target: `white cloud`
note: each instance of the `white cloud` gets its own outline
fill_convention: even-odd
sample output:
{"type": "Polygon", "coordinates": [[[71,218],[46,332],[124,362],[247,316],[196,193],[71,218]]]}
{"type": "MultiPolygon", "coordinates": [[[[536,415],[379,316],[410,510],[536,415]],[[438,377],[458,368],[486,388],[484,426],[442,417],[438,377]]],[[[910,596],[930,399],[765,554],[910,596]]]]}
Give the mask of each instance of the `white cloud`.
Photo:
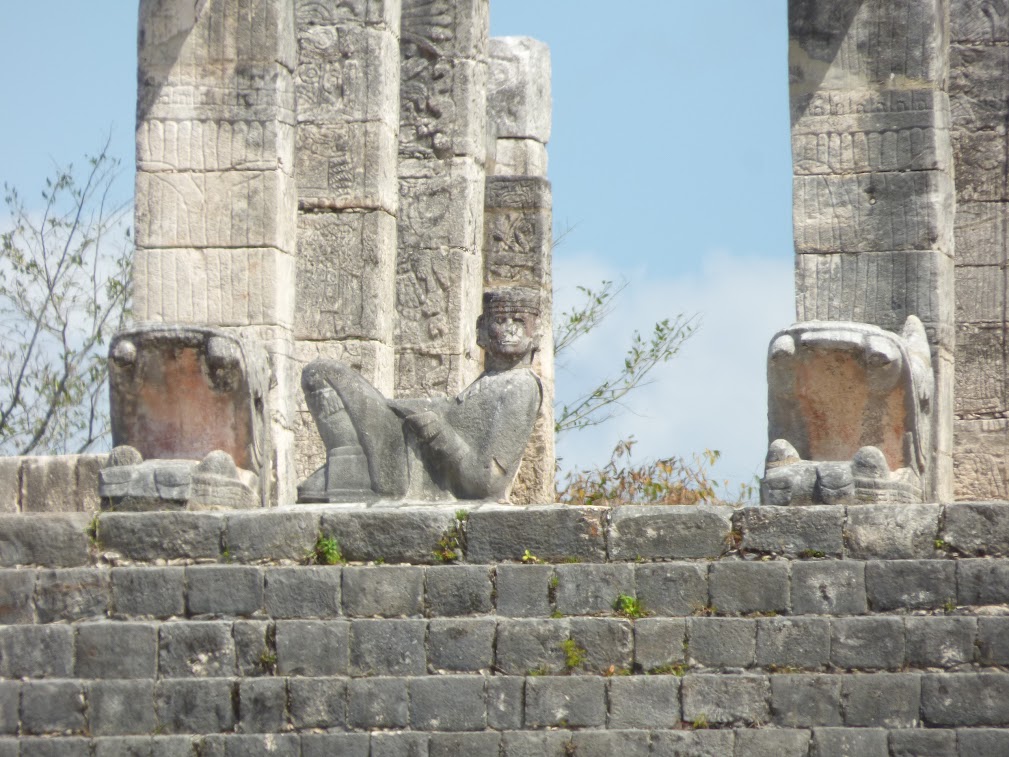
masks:
{"type": "Polygon", "coordinates": [[[673,455],[684,456],[714,448],[723,454],[713,472],[718,479],[729,479],[733,491],[737,483],[751,483],[761,473],[766,446],[766,350],[773,333],[794,321],[792,259],[759,259],[716,250],[705,255],[697,273],[641,271],[620,272],[590,253],[557,256],[554,267],[556,312],[561,312],[577,300],[576,284],[595,286],[604,278],[629,281],[612,316],[562,357],[557,370],[557,393],[563,402],[592,387],[605,375],[618,371],[634,330],[647,334],[656,322],[680,313],[700,315],[701,327],[671,362],[654,370],[652,383],[630,395],[629,409],[601,427],[564,434],[558,446],[564,469],[604,464],[617,441],[632,435],[638,440],[634,458],[642,460],[673,455]]]}

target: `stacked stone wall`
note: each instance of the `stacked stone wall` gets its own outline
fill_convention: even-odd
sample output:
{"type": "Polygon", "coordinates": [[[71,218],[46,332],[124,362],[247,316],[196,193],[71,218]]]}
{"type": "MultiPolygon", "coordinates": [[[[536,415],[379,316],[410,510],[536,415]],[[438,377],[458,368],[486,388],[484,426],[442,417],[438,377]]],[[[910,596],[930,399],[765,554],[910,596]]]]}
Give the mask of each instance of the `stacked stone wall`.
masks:
{"type": "Polygon", "coordinates": [[[951,107],[951,129],[956,181],[956,278],[955,465],[957,498],[1009,498],[1009,471],[1006,466],[1009,435],[1005,381],[1007,362],[1006,339],[1006,224],[1009,199],[1006,122],[1009,117],[1009,85],[1005,75],[1009,61],[1006,44],[1009,39],[1009,15],[1005,6],[968,0],[951,0],[951,42],[949,91],[951,107]]]}
{"type": "Polygon", "coordinates": [[[0,754],[41,755],[499,755],[845,755],[1004,755],[1009,749],[1008,547],[1009,509],[997,505],[959,504],[946,506],[761,509],[673,508],[474,507],[467,513],[431,508],[310,507],[239,513],[54,514],[0,518],[0,754]],[[320,535],[336,539],[350,564],[308,565],[320,535]]]}
{"type": "Polygon", "coordinates": [[[27,514],[61,512],[93,512],[99,509],[100,503],[97,491],[99,470],[106,464],[107,455],[96,455],[32,456],[0,458],[0,513],[13,514],[27,514]]]}

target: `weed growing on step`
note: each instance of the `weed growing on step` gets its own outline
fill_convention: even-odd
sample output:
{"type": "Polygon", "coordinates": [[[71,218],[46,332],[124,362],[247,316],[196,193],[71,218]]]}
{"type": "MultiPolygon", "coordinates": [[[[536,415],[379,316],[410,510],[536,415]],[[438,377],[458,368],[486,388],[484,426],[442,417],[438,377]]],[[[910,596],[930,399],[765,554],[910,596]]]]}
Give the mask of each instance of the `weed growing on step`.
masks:
{"type": "Polygon", "coordinates": [[[636,597],[621,593],[615,601],[614,608],[617,614],[628,619],[639,619],[649,615],[644,606],[636,597]]]}
{"type": "Polygon", "coordinates": [[[345,560],[340,549],[338,541],[335,538],[327,537],[320,533],[314,546],[310,554],[310,561],[318,565],[336,565],[345,563],[345,560]]]}
{"type": "Polygon", "coordinates": [[[85,529],[85,532],[91,545],[95,547],[99,546],[98,538],[99,518],[98,513],[95,513],[89,522],[85,529]]]}
{"type": "Polygon", "coordinates": [[[587,653],[585,649],[581,647],[572,639],[567,639],[560,644],[561,648],[565,656],[565,666],[569,671],[577,668],[582,665],[585,660],[587,653]]]}
{"type": "Polygon", "coordinates": [[[443,563],[450,564],[456,562],[461,556],[461,534],[458,526],[453,526],[444,533],[437,543],[433,553],[436,558],[443,563]]]}

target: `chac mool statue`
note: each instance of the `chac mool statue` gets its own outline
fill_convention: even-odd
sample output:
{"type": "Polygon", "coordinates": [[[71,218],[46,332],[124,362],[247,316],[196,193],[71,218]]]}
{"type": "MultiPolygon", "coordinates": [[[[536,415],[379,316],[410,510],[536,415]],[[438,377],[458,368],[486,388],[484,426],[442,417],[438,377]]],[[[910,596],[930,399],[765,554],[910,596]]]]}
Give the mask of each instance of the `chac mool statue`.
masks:
{"type": "Polygon", "coordinates": [[[350,367],[336,360],[319,359],[306,366],[301,377],[307,403],[327,451],[327,462],[298,487],[298,502],[329,502],[411,498],[420,501],[449,501],[456,499],[506,501],[543,399],[542,383],[529,367],[536,347],[540,295],[532,290],[514,287],[485,291],[482,312],[477,321],[477,343],[485,352],[485,371],[458,396],[392,400],[384,396],[350,367]]]}

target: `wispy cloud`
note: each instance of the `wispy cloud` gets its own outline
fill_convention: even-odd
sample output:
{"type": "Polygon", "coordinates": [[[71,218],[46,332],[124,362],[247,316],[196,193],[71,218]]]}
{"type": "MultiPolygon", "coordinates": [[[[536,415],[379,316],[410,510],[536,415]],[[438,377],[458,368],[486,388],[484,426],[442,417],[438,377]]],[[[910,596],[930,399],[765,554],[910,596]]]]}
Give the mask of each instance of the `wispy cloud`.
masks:
{"type": "Polygon", "coordinates": [[[555,312],[562,312],[578,300],[576,285],[597,286],[604,278],[629,282],[610,318],[559,360],[556,388],[560,399],[571,399],[620,367],[634,329],[646,335],[657,321],[680,314],[698,314],[702,325],[673,361],[654,370],[652,383],[630,395],[627,410],[603,426],[562,435],[558,451],[565,469],[603,464],[618,441],[632,435],[639,441],[634,456],[642,460],[673,455],[687,456],[710,448],[723,453],[714,471],[717,478],[748,484],[761,473],[766,446],[766,350],[772,334],[794,321],[792,258],[767,259],[739,256],[725,250],[707,253],[697,273],[681,275],[651,270],[619,271],[592,253],[572,253],[554,259],[555,312]]]}

